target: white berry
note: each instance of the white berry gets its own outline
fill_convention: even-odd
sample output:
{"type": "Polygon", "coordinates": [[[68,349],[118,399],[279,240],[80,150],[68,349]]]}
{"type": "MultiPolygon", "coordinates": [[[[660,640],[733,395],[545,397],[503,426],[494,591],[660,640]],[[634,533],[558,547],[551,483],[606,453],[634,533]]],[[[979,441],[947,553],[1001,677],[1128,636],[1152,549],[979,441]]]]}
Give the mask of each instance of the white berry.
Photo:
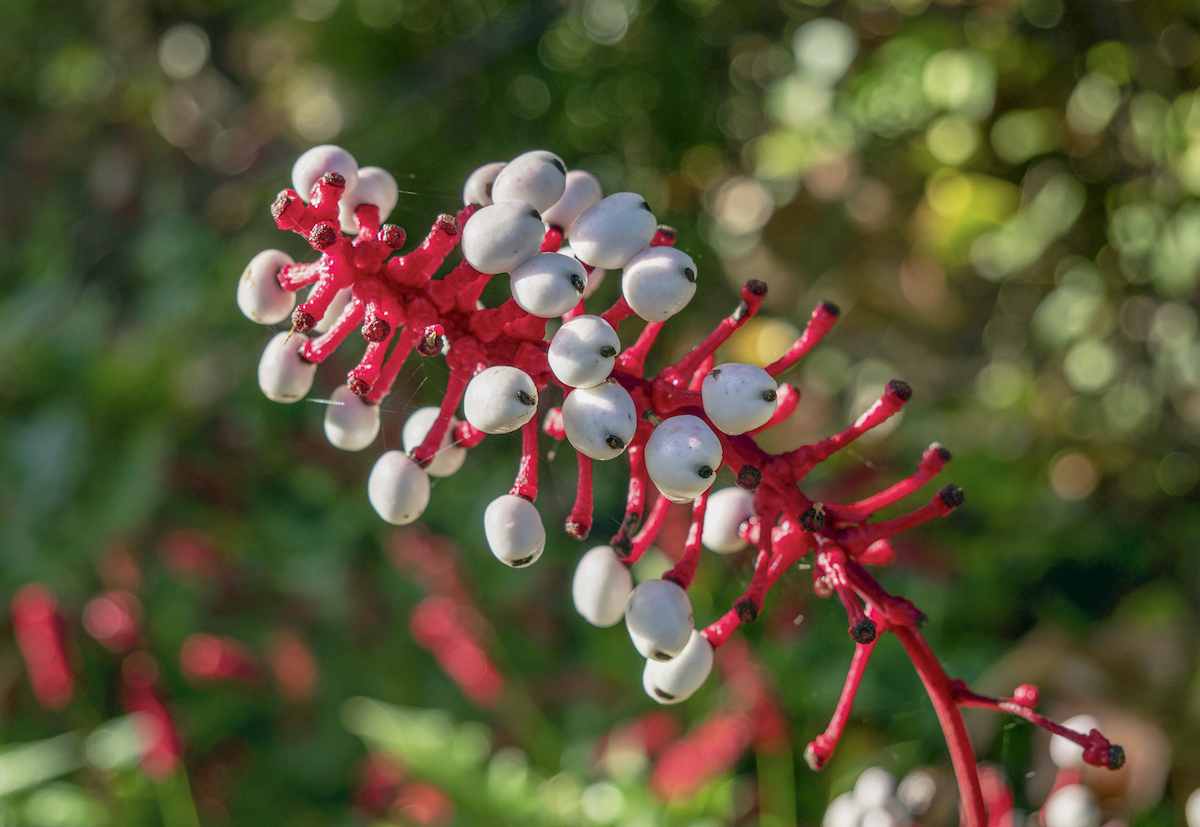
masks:
{"type": "Polygon", "coordinates": [[[294,263],[289,255],[279,250],[269,249],[256,254],[243,271],[237,287],[237,305],[247,318],[259,324],[275,324],[283,321],[289,317],[295,304],[295,293],[281,288],[278,279],[279,272],[287,265],[294,263]]]}
{"type": "Polygon", "coordinates": [[[604,545],[593,548],[583,555],[577,566],[572,583],[572,598],[577,612],[592,625],[599,627],[612,627],[624,617],[625,607],[633,587],[630,571],[618,557],[611,546],[604,545]]]}
{"type": "Polygon", "coordinates": [[[576,389],[566,396],[562,409],[562,419],[567,438],[576,450],[595,460],[610,460],[620,455],[635,435],[637,424],[637,413],[632,398],[626,390],[614,381],[607,381],[594,387],[576,389]]]}
{"type": "Polygon", "coordinates": [[[704,421],[694,415],[678,415],[665,420],[655,428],[647,442],[645,453],[646,467],[651,479],[662,494],[674,502],[690,502],[712,486],[722,459],[721,442],[704,421]]]}
{"type": "Polygon", "coordinates": [[[1068,784],[1058,789],[1047,801],[1042,811],[1045,827],[1100,827],[1101,815],[1094,793],[1087,787],[1080,784],[1068,784]]]}
{"type": "Polygon", "coordinates": [[[513,158],[498,174],[493,184],[491,194],[494,203],[511,200],[527,202],[540,212],[552,207],[564,194],[566,183],[566,168],[559,156],[544,150],[534,150],[513,158]]]}
{"type": "Polygon", "coordinates": [[[669,580],[653,579],[642,582],[630,594],[625,611],[626,627],[636,648],[647,660],[668,661],[677,656],[687,644],[693,630],[693,618],[692,607],[685,591],[677,584],[669,580]]]}
{"type": "Polygon", "coordinates": [[[394,525],[406,525],[419,518],[427,506],[430,498],[430,482],[428,476],[410,457],[398,450],[390,450],[381,455],[373,467],[368,480],[368,499],[381,518],[394,525]]]}
{"type": "Polygon", "coordinates": [[[728,487],[715,492],[709,496],[705,513],[702,532],[702,544],[716,553],[729,554],[739,551],[748,544],[739,534],[741,526],[754,515],[754,494],[736,487],[728,487]]]}
{"type": "Polygon", "coordinates": [[[537,389],[532,379],[523,371],[514,367],[501,365],[486,369],[475,376],[468,385],[464,395],[464,409],[466,418],[469,423],[483,432],[491,434],[508,433],[521,427],[536,414],[538,401],[537,389]]]}
{"type": "MultiPolygon", "coordinates": [[[[459,421],[451,416],[447,430],[432,461],[425,469],[429,475],[437,477],[451,476],[460,469],[466,458],[466,449],[454,443],[454,431],[459,421]]],[[[404,451],[410,455],[420,446],[433,426],[441,410],[437,406],[419,408],[411,414],[403,426],[401,437],[404,451]]]]}
{"type": "Polygon", "coordinates": [[[1193,791],[1187,800],[1185,807],[1185,817],[1188,827],[1200,827],[1200,789],[1193,791]]]}
{"type": "Polygon", "coordinates": [[[265,396],[273,401],[283,403],[293,403],[305,397],[313,385],[317,365],[304,360],[298,351],[309,340],[305,335],[283,331],[273,337],[264,350],[258,368],[258,382],[265,396]]]}
{"type": "Polygon", "coordinates": [[[472,215],[463,228],[461,243],[463,256],[472,267],[484,274],[510,273],[533,257],[538,251],[544,237],[545,229],[539,213],[525,201],[505,201],[483,207],[472,215]]]}
{"type": "MultiPolygon", "coordinates": [[[[584,294],[584,299],[591,297],[601,285],[607,273],[606,269],[598,267],[594,267],[587,275],[587,283],[584,294]]],[[[579,258],[568,244],[559,249],[560,254],[566,255],[579,260],[579,258]]]]}
{"type": "Polygon", "coordinates": [[[595,177],[586,171],[572,170],[566,173],[565,189],[561,197],[551,206],[542,212],[543,221],[548,225],[558,227],[565,232],[583,212],[601,200],[603,196],[601,185],[595,177]]]}
{"type": "Polygon", "coordinates": [[[674,659],[664,662],[647,659],[643,674],[643,686],[648,695],[660,704],[677,704],[689,698],[705,681],[711,672],[714,659],[714,648],[703,635],[693,629],[685,647],[674,659]]]}
{"type": "Polygon", "coordinates": [[[704,377],[701,390],[703,408],[707,417],[719,430],[732,435],[742,434],[765,425],[774,414],[777,407],[777,383],[763,368],[755,365],[736,363],[729,363],[714,368],[704,377]]]}
{"type": "Polygon", "coordinates": [[[531,314],[543,318],[551,318],[563,315],[575,307],[583,297],[587,282],[587,274],[582,264],[574,258],[556,253],[538,253],[510,274],[510,287],[513,298],[522,309],[531,314]]]}
{"type": "Polygon", "coordinates": [[[822,827],[859,827],[863,809],[855,802],[852,793],[846,792],[834,798],[825,812],[822,822],[822,827]]]}
{"type": "Polygon", "coordinates": [[[548,363],[556,378],[566,386],[576,388],[588,388],[598,385],[608,378],[614,366],[616,357],[620,350],[620,340],[612,326],[599,316],[583,315],[569,320],[553,335],[548,352],[548,363]]]}
{"type": "Polygon", "coordinates": [[[540,557],[544,549],[546,535],[540,515],[534,505],[529,501],[516,495],[506,494],[492,501],[486,509],[484,518],[485,534],[490,549],[497,559],[513,568],[520,568],[530,565],[540,557]]]}
{"type": "Polygon", "coordinates": [[[680,311],[688,304],[696,291],[696,266],[691,257],[673,247],[659,246],[646,249],[631,258],[626,265],[622,277],[622,292],[626,301],[638,316],[649,322],[663,322],[680,311]]]}
{"type": "MultiPolygon", "coordinates": [[[[1083,767],[1083,748],[1074,742],[1059,735],[1052,735],[1048,749],[1052,762],[1059,768],[1083,767]]],[[[1063,726],[1074,731],[1087,735],[1093,729],[1099,729],[1100,723],[1096,718],[1090,715],[1082,714],[1073,717],[1063,722],[1063,726]]]]}
{"type": "Polygon", "coordinates": [[[373,166],[359,168],[357,183],[352,190],[348,189],[339,202],[339,219],[343,232],[355,236],[359,230],[355,212],[359,206],[369,204],[378,207],[378,219],[381,223],[385,221],[397,204],[399,192],[396,180],[388,171],[382,168],[373,166]]]}
{"type": "Polygon", "coordinates": [[[861,773],[854,787],[853,794],[856,802],[863,808],[880,807],[886,807],[896,790],[896,781],[894,776],[886,770],[880,767],[869,767],[861,773]]]}
{"type": "Polygon", "coordinates": [[[569,235],[574,253],[580,260],[592,266],[612,269],[624,267],[631,258],[650,244],[657,227],[657,222],[646,201],[637,193],[621,192],[606,197],[583,212],[570,227],[569,235]]]}
{"type": "Polygon", "coordinates": [[[350,451],[359,451],[365,449],[375,440],[380,428],[380,409],[378,404],[368,402],[353,392],[345,385],[341,385],[333,392],[330,405],[326,407],[324,426],[326,435],[330,443],[341,450],[350,451]]]}
{"type": "Polygon", "coordinates": [[[306,201],[310,199],[313,186],[327,173],[332,172],[340,174],[345,182],[345,192],[352,192],[357,182],[358,165],[353,156],[347,151],[339,146],[326,144],[314,147],[301,154],[294,163],[291,176],[294,189],[299,196],[306,201]]]}
{"type": "Polygon", "coordinates": [[[506,162],[493,162],[482,166],[475,170],[466,180],[464,185],[463,196],[464,205],[470,205],[487,206],[493,203],[491,192],[496,177],[502,169],[506,166],[506,162]]]}

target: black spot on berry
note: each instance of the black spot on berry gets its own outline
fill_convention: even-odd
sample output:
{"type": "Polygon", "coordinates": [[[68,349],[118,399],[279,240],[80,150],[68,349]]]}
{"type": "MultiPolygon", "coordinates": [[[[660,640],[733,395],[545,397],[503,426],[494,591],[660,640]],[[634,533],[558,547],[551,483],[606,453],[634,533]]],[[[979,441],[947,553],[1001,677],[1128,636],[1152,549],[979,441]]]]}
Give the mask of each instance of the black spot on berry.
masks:
{"type": "Polygon", "coordinates": [[[600,355],[604,358],[609,358],[614,357],[617,353],[616,347],[609,345],[603,345],[599,351],[600,355]]]}
{"type": "Polygon", "coordinates": [[[685,267],[683,270],[683,274],[689,282],[694,283],[696,278],[695,271],[689,267],[685,267]]]}
{"type": "Polygon", "coordinates": [[[763,400],[769,403],[775,402],[778,395],[776,389],[768,389],[763,392],[762,395],[763,400]]]}
{"type": "Polygon", "coordinates": [[[697,473],[701,478],[706,479],[712,476],[714,472],[711,467],[706,465],[702,465],[697,469],[697,473]]]}
{"type": "Polygon", "coordinates": [[[550,159],[554,167],[561,173],[565,176],[566,174],[566,170],[564,164],[557,158],[555,157],[550,159]]]}
{"type": "Polygon", "coordinates": [[[646,201],[642,201],[644,202],[641,202],[641,208],[649,212],[652,212],[650,205],[646,201]]]}
{"type": "Polygon", "coordinates": [[[537,555],[529,555],[529,556],[512,561],[508,564],[513,568],[521,568],[530,564],[534,561],[537,555]]]}
{"type": "Polygon", "coordinates": [[[665,700],[670,701],[675,699],[675,696],[666,692],[655,686],[654,691],[655,695],[665,700]]]}
{"type": "Polygon", "coordinates": [[[607,446],[614,450],[622,450],[625,446],[625,442],[617,435],[610,434],[605,437],[605,442],[607,446]]]}
{"type": "Polygon", "coordinates": [[[524,390],[517,390],[516,395],[518,401],[525,405],[530,406],[536,405],[536,399],[524,390]]]}
{"type": "Polygon", "coordinates": [[[583,293],[586,287],[586,283],[583,277],[576,273],[572,273],[570,276],[571,283],[578,293],[583,293]]]}

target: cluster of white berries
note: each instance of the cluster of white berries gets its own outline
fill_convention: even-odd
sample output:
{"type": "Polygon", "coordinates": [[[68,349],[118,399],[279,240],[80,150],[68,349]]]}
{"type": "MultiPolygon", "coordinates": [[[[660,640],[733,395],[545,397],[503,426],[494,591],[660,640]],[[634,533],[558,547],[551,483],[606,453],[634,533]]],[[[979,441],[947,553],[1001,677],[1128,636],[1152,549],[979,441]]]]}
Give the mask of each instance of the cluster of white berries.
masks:
{"type": "MultiPolygon", "coordinates": [[[[663,322],[684,308],[695,294],[697,271],[693,258],[670,246],[651,246],[658,222],[643,197],[626,191],[605,196],[593,174],[567,168],[556,154],[539,150],[478,168],[464,183],[464,204],[476,208],[461,230],[461,250],[466,263],[483,274],[507,273],[514,302],[528,314],[547,319],[570,315],[550,339],[545,359],[554,377],[568,389],[562,407],[562,429],[575,450],[594,460],[611,460],[622,454],[634,437],[640,415],[629,392],[613,374],[622,345],[611,323],[596,315],[574,315],[608,269],[621,269],[622,296],[630,309],[647,322],[663,322]],[[568,244],[558,252],[539,252],[550,227],[560,231],[568,244]]],[[[712,668],[713,648],[695,628],[686,591],[670,580],[650,580],[634,588],[627,566],[608,545],[585,553],[574,576],[573,597],[580,614],[598,626],[613,626],[623,617],[637,649],[647,658],[644,684],[650,696],[663,703],[679,702],[699,688],[712,668]]],[[[414,411],[403,427],[403,450],[389,450],[376,461],[368,481],[368,500],[385,521],[402,526],[419,518],[430,499],[430,476],[449,476],[463,464],[466,449],[454,443],[454,420],[432,462],[424,468],[411,457],[438,419],[437,407],[414,411]]],[[[684,413],[657,423],[644,450],[647,472],[657,488],[673,502],[689,503],[710,489],[722,462],[722,443],[707,421],[684,413]]],[[[364,204],[376,205],[382,222],[398,202],[396,179],[380,168],[358,166],[352,155],[339,147],[321,145],[302,154],[291,172],[296,193],[307,199],[331,171],[345,181],[339,216],[343,233],[359,232],[355,209],[364,204]]],[[[777,384],[761,366],[727,363],[711,370],[701,384],[704,414],[724,434],[743,434],[765,425],[775,413],[777,384]]],[[[463,396],[463,416],[472,427],[490,435],[520,430],[538,412],[539,390],[533,378],[521,368],[502,364],[483,369],[470,380],[463,396]]],[[[491,502],[485,513],[485,534],[494,556],[511,567],[530,566],[543,552],[546,535],[540,516],[530,500],[510,493],[491,502]]],[[[244,272],[237,290],[238,307],[253,321],[274,325],[289,318],[296,296],[281,286],[279,275],[293,260],[281,251],[267,250],[255,257],[244,272]]],[[[302,399],[311,389],[317,365],[304,359],[305,334],[283,331],[269,341],[259,365],[259,383],[267,398],[287,404],[302,399]]],[[[325,432],[332,445],[347,451],[364,450],[380,431],[380,408],[343,386],[334,392],[325,416],[325,432]]],[[[753,496],[732,487],[712,495],[703,527],[703,543],[724,555],[745,546],[739,531],[753,513],[753,496]]],[[[351,299],[351,288],[343,288],[315,330],[326,330],[351,299]]]]}
{"type": "MultiPolygon", "coordinates": [[[[694,628],[693,612],[686,591],[673,581],[665,579],[649,579],[634,587],[629,570],[610,545],[602,545],[589,550],[580,560],[573,579],[572,594],[577,612],[596,627],[610,627],[624,619],[627,630],[637,650],[646,660],[643,675],[643,686],[648,695],[662,704],[675,704],[687,699],[704,683],[712,669],[715,652],[708,640],[694,628]]],[[[736,487],[716,491],[709,499],[702,528],[702,544],[714,552],[725,554],[736,552],[747,545],[743,535],[747,523],[753,515],[753,494],[736,487]]],[[[671,417],[656,429],[657,434],[668,423],[681,419],[699,420],[695,417],[671,417]]],[[[653,440],[646,445],[648,458],[653,440]]]]}
{"type": "Polygon", "coordinates": [[[918,769],[908,774],[898,785],[894,776],[882,767],[872,767],[865,770],[858,778],[852,791],[843,793],[832,800],[822,820],[823,827],[900,827],[914,823],[914,816],[923,813],[932,801],[937,788],[934,779],[926,771],[918,769]]]}

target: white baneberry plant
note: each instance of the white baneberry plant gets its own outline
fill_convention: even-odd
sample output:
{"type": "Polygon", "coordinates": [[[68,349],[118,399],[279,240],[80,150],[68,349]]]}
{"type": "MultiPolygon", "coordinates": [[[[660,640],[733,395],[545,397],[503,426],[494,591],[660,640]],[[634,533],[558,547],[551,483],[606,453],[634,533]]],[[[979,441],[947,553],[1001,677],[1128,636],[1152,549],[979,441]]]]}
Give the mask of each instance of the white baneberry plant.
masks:
{"type": "Polygon", "coordinates": [[[536,507],[540,431],[578,451],[579,487],[565,530],[582,541],[592,527],[592,462],[628,457],[629,487],[624,520],[613,538],[582,556],[571,591],[579,614],[599,627],[624,620],[634,644],[647,661],[642,683],[659,703],[678,703],[699,689],[712,669],[713,655],[742,624],[754,622],[778,579],[811,551],[814,593],[842,602],[855,650],[843,693],[828,729],[808,745],[805,755],[814,770],[824,766],[837,744],[879,632],[894,632],[912,660],[938,713],[960,785],[968,825],[986,824],[985,802],[959,707],[977,706],[1018,715],[1081,746],[1085,763],[1117,768],[1125,755],[1094,728],[1080,734],[1034,713],[1037,689],[1021,685],[1011,698],[984,698],[946,675],[919,630],[926,618],[909,600],[888,593],[866,569],[892,561],[891,536],[962,505],[962,491],[951,484],[909,515],[872,524],[871,514],[917,491],[943,468],[951,454],[937,443],[928,448],[914,475],[864,500],[848,504],[815,502],[798,486],[816,465],[899,411],[912,395],[908,385],[897,380],[850,428],[783,454],[767,454],[752,438],[794,412],[800,393],[775,378],[796,364],[833,327],[839,312],[833,304],[818,304],[799,339],[771,365],[715,364],[715,350],[759,310],[767,288],[761,281],[746,282],[737,309],[685,357],[653,377],[645,376],[645,359],[667,321],[691,302],[699,277],[694,259],[674,248],[675,230],[658,225],[646,200],[632,192],[604,195],[597,180],[542,149],[481,167],[464,182],[464,207],[456,216],[441,215],[421,244],[401,256],[405,231],[384,221],[399,199],[395,179],[380,168],[361,168],[345,149],[321,145],[302,154],[293,168],[293,188],[282,191],[271,208],[276,224],[303,235],[320,257],[300,264],[278,251],[263,251],[249,263],[237,288],[238,307],[253,321],[272,325],[290,317],[293,327],[270,340],[259,366],[259,384],[272,401],[292,403],[308,394],[317,367],[357,328],[367,345],[325,418],[330,442],[346,450],[365,450],[379,430],[379,408],[409,355],[446,358],[450,375],[440,407],[415,411],[404,427],[404,450],[383,453],[369,476],[368,498],[383,520],[400,525],[419,519],[430,498],[429,474],[449,476],[485,435],[521,430],[523,447],[513,488],[486,508],[484,531],[493,554],[509,567],[531,566],[543,553],[546,533],[536,507]],[[687,594],[705,544],[720,554],[755,546],[754,573],[749,586],[724,616],[697,630],[687,594]],[[661,577],[633,586],[628,570],[656,540],[671,503],[692,503],[692,521],[680,562],[661,577]],[[621,299],[598,315],[587,314],[585,300],[608,269],[621,270],[621,299]],[[483,308],[478,300],[491,277],[507,273],[513,297],[497,308],[483,308]],[[617,328],[633,314],[648,322],[635,342],[623,348],[617,328]],[[722,465],[734,472],[739,488],[710,492],[722,465]],[[462,260],[440,276],[442,265],[461,242],[462,260]],[[548,342],[545,328],[552,317],[564,322],[548,342]],[[292,294],[311,287],[299,306],[292,294]]]}

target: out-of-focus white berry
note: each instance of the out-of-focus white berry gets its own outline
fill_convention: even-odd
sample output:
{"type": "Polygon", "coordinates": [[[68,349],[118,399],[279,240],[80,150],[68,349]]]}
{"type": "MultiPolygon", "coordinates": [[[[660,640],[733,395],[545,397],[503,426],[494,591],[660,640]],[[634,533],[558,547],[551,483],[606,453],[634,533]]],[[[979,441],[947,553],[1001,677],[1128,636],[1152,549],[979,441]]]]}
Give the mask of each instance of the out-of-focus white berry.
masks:
{"type": "Polygon", "coordinates": [[[900,827],[901,823],[896,815],[883,806],[874,806],[864,809],[861,815],[859,823],[859,827],[900,827]]]}
{"type": "Polygon", "coordinates": [[[539,213],[552,207],[564,194],[567,174],[565,166],[559,156],[544,150],[534,150],[518,156],[510,161],[497,175],[493,184],[491,194],[494,203],[513,200],[530,203],[539,213]]]}
{"type": "Polygon", "coordinates": [[[592,625],[599,627],[612,627],[624,617],[626,604],[633,587],[630,571],[618,557],[611,546],[603,545],[593,548],[583,555],[577,566],[572,583],[572,598],[577,612],[592,625]]]}
{"type": "Polygon", "coordinates": [[[551,318],[563,315],[575,307],[583,297],[587,282],[587,274],[582,264],[574,258],[552,252],[538,253],[511,273],[510,280],[511,293],[518,306],[530,314],[543,318],[551,318]]]}
{"type": "MultiPolygon", "coordinates": [[[[451,417],[449,425],[437,452],[432,461],[425,469],[429,475],[437,477],[447,477],[458,471],[464,463],[466,456],[466,449],[454,444],[454,430],[458,423],[457,419],[451,417]]],[[[441,410],[435,406],[419,408],[411,414],[404,424],[401,437],[404,451],[411,455],[422,443],[434,424],[441,410]]]]}
{"type": "Polygon", "coordinates": [[[595,460],[608,460],[619,456],[635,435],[637,423],[637,412],[630,394],[615,381],[608,381],[594,387],[576,389],[566,396],[562,409],[562,419],[567,438],[576,450],[595,460]]]}
{"type": "Polygon", "coordinates": [[[484,518],[485,534],[490,549],[497,559],[513,568],[520,568],[530,565],[540,557],[544,549],[546,535],[540,515],[533,504],[522,497],[506,494],[492,501],[486,509],[484,518]]]}
{"type": "Polygon", "coordinates": [[[885,807],[894,794],[896,787],[896,781],[893,775],[885,769],[878,767],[870,767],[862,772],[856,782],[853,791],[854,800],[863,808],[876,807],[885,807]]]}
{"type": "MultiPolygon", "coordinates": [[[[1049,746],[1049,753],[1052,761],[1057,767],[1062,768],[1082,767],[1084,763],[1083,758],[1083,748],[1071,740],[1058,735],[1052,735],[1049,746]]],[[[1099,729],[1100,725],[1099,721],[1091,715],[1082,714],[1073,717],[1063,722],[1064,727],[1086,735],[1093,729],[1099,729]]]]}
{"type": "Polygon", "coordinates": [[[380,409],[378,404],[369,403],[342,384],[333,392],[330,405],[326,408],[324,427],[326,435],[330,443],[341,450],[350,451],[359,451],[365,449],[375,440],[380,428],[380,409]]]}
{"type": "Polygon", "coordinates": [[[1200,789],[1193,791],[1187,800],[1185,807],[1185,817],[1188,827],[1200,827],[1200,789]]]}
{"type": "Polygon", "coordinates": [[[702,544],[713,551],[723,554],[731,554],[744,548],[747,544],[739,535],[740,526],[754,515],[754,494],[736,487],[728,487],[715,492],[709,496],[705,513],[702,532],[702,544]]]}
{"type": "Polygon", "coordinates": [[[543,220],[547,225],[559,227],[565,232],[583,212],[601,200],[603,196],[601,184],[592,174],[581,170],[572,170],[566,173],[565,189],[562,195],[552,206],[542,211],[543,220]]]}
{"type": "Polygon", "coordinates": [[[537,413],[538,395],[536,385],[528,374],[518,368],[502,365],[489,368],[476,375],[469,383],[464,394],[464,409],[466,418],[469,423],[483,432],[491,434],[508,433],[521,427],[537,413]]]}
{"type": "Polygon", "coordinates": [[[381,455],[373,467],[368,480],[368,499],[381,518],[394,525],[406,525],[419,518],[427,506],[430,498],[430,482],[428,476],[410,457],[398,450],[390,450],[381,455]]]}
{"type": "Polygon", "coordinates": [[[727,434],[736,435],[745,433],[765,425],[775,413],[777,406],[777,383],[763,368],[756,365],[736,363],[728,363],[714,368],[704,377],[702,385],[702,401],[704,412],[716,427],[727,434]]]}
{"type": "Polygon", "coordinates": [[[388,171],[379,167],[372,166],[359,168],[357,183],[352,190],[347,190],[339,203],[339,219],[343,232],[352,235],[357,234],[358,228],[355,212],[358,206],[369,204],[376,206],[379,212],[379,221],[384,223],[397,204],[399,192],[396,180],[388,171]]]}
{"type": "Polygon", "coordinates": [[[646,468],[651,479],[662,494],[674,502],[691,502],[714,483],[722,458],[721,442],[704,421],[694,415],[679,415],[667,419],[655,428],[648,440],[645,451],[646,468]]]}
{"type": "Polygon", "coordinates": [[[470,205],[487,206],[493,204],[492,193],[492,187],[497,175],[506,166],[506,162],[494,162],[481,166],[469,175],[464,185],[463,196],[464,205],[470,205]]]}
{"type": "Polygon", "coordinates": [[[270,400],[282,403],[293,403],[305,397],[313,385],[317,365],[306,361],[299,355],[299,350],[309,339],[302,334],[283,331],[273,337],[264,350],[258,368],[258,381],[263,392],[270,400]]]}
{"type": "MultiPolygon", "coordinates": [[[[607,273],[606,269],[598,267],[594,267],[588,274],[587,283],[584,294],[584,300],[590,297],[597,291],[604,279],[607,273]]],[[[567,255],[578,260],[580,259],[574,252],[570,245],[565,245],[558,250],[562,255],[567,255]]]]}
{"type": "Polygon", "coordinates": [[[622,192],[607,196],[583,212],[570,227],[569,234],[572,250],[580,260],[592,266],[612,269],[624,267],[629,260],[650,244],[657,227],[657,222],[646,201],[636,193],[622,192]]]}
{"type": "Polygon", "coordinates": [[[712,669],[714,658],[714,648],[703,635],[693,629],[685,647],[673,660],[662,662],[651,659],[647,660],[643,674],[643,686],[648,695],[661,704],[675,704],[686,700],[705,682],[712,669]]]}
{"type": "Polygon", "coordinates": [[[1043,808],[1042,813],[1046,827],[1099,827],[1101,820],[1101,814],[1094,794],[1089,788],[1080,784],[1069,784],[1058,789],[1047,801],[1043,808]]]}
{"type": "Polygon", "coordinates": [[[822,827],[859,827],[859,823],[862,813],[862,808],[856,803],[852,794],[848,792],[836,797],[830,804],[823,817],[822,827]]]}
{"type": "Polygon", "coordinates": [[[696,290],[696,267],[692,258],[674,247],[660,246],[645,249],[631,258],[625,266],[622,278],[622,292],[631,309],[640,317],[651,322],[665,321],[688,305],[696,290]]]}
{"type": "Polygon", "coordinates": [[[620,350],[620,340],[612,326],[599,316],[583,315],[574,318],[562,325],[552,338],[548,352],[548,363],[556,378],[565,385],[575,388],[589,388],[600,384],[608,378],[614,366],[616,357],[620,350]]]}
{"type": "Polygon", "coordinates": [[[327,333],[353,298],[353,287],[346,287],[337,291],[332,299],[324,316],[314,325],[314,330],[319,334],[327,333]]]}
{"type": "Polygon", "coordinates": [[[924,769],[918,768],[909,772],[900,783],[897,789],[896,798],[911,814],[920,815],[927,811],[932,803],[937,791],[937,785],[932,775],[924,769]]]}
{"type": "Polygon", "coordinates": [[[289,255],[279,250],[269,249],[256,254],[243,271],[237,287],[237,305],[247,318],[259,324],[275,324],[283,321],[289,317],[295,304],[295,293],[282,289],[277,278],[283,267],[295,262],[289,255]]]}
{"type": "Polygon", "coordinates": [[[668,661],[680,654],[689,641],[693,628],[693,618],[692,607],[685,591],[673,581],[658,579],[643,581],[630,594],[625,611],[626,626],[634,644],[643,657],[657,661],[668,661]]]}
{"type": "Polygon", "coordinates": [[[347,151],[339,146],[328,144],[310,148],[298,157],[292,169],[292,178],[293,188],[300,197],[306,201],[310,198],[312,188],[327,172],[336,172],[345,179],[345,192],[352,192],[357,184],[358,165],[353,156],[347,151]]]}
{"type": "Polygon", "coordinates": [[[511,272],[532,258],[538,252],[546,231],[539,213],[525,201],[504,201],[483,207],[470,217],[463,228],[461,244],[464,259],[479,272],[491,275],[503,272],[511,272]]]}

